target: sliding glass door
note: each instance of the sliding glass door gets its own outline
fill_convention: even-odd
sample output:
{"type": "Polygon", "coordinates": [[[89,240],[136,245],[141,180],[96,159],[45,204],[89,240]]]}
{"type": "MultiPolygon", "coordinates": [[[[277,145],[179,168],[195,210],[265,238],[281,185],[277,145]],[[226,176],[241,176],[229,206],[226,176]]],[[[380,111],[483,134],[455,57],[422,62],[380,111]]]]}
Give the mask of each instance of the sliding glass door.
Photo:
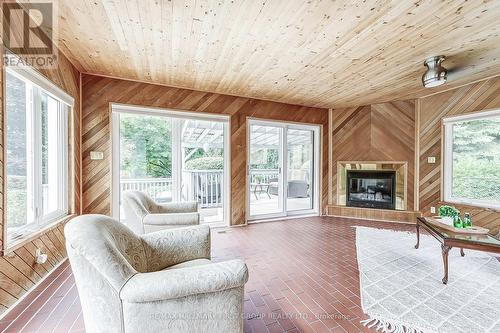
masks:
{"type": "Polygon", "coordinates": [[[319,126],[302,125],[254,120],[249,120],[248,131],[248,194],[249,220],[253,220],[284,217],[289,215],[318,214],[318,179],[319,151],[318,147],[319,137],[319,126]]]}
{"type": "Polygon", "coordinates": [[[312,210],[314,202],[314,185],[313,181],[314,173],[314,131],[306,129],[287,128],[287,173],[287,211],[299,211],[312,210]]]}
{"type": "Polygon", "coordinates": [[[256,216],[261,215],[277,217],[284,215],[284,207],[283,198],[280,194],[283,190],[283,176],[282,172],[283,160],[283,128],[275,126],[255,123],[250,125],[249,146],[249,186],[250,216],[256,216]]]}
{"type": "Polygon", "coordinates": [[[224,220],[224,209],[223,205],[225,192],[224,163],[225,150],[224,143],[224,124],[220,122],[196,119],[189,119],[180,121],[181,135],[180,151],[181,177],[181,196],[182,200],[197,200],[202,208],[204,223],[219,222],[224,220]]]}
{"type": "Polygon", "coordinates": [[[185,201],[199,201],[202,223],[226,224],[227,180],[227,132],[228,122],[223,119],[206,118],[181,112],[137,110],[133,107],[121,106],[113,109],[113,194],[113,215],[126,223],[126,218],[121,199],[124,192],[133,190],[143,192],[159,203],[185,201]]]}

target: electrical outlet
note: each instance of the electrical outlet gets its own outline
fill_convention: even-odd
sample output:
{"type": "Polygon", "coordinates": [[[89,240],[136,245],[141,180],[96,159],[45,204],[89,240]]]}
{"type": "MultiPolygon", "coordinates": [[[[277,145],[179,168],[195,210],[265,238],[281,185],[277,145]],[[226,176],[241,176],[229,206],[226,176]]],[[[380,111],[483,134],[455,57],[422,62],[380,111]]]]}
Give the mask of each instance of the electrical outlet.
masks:
{"type": "Polygon", "coordinates": [[[433,214],[437,213],[436,212],[436,207],[430,207],[430,212],[433,214]]]}
{"type": "Polygon", "coordinates": [[[90,154],[90,159],[93,160],[103,160],[104,158],[104,153],[100,151],[91,151],[90,154]]]}
{"type": "Polygon", "coordinates": [[[428,162],[429,164],[433,164],[436,163],[436,157],[432,156],[428,157],[428,162]]]}
{"type": "Polygon", "coordinates": [[[48,257],[46,253],[44,253],[42,249],[38,248],[37,247],[35,254],[35,262],[38,264],[43,264],[47,261],[48,257]]]}

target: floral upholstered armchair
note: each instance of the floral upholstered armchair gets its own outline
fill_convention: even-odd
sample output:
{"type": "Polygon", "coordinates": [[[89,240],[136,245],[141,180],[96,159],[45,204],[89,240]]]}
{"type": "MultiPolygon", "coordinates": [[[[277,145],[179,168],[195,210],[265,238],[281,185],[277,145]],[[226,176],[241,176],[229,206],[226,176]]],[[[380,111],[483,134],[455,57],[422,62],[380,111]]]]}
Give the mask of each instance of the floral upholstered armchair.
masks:
{"type": "Polygon", "coordinates": [[[198,226],[164,230],[143,235],[137,235],[121,223],[103,215],[84,215],[74,219],[65,226],[65,231],[67,250],[79,293],[87,332],[144,332],[243,332],[243,304],[244,286],[248,279],[247,267],[243,261],[237,260],[214,263],[210,261],[210,232],[208,226],[198,226]]]}
{"type": "Polygon", "coordinates": [[[139,191],[126,191],[123,195],[123,200],[126,224],[135,232],[141,234],[166,229],[199,224],[200,216],[198,210],[198,202],[177,202],[161,204],[157,203],[146,194],[139,191]]]}

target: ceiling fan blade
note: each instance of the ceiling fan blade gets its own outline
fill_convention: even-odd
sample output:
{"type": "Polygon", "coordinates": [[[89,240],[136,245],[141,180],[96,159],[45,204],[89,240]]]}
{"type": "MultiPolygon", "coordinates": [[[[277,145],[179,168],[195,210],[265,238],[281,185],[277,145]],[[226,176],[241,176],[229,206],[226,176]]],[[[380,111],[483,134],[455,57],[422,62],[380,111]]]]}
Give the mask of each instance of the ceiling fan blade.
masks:
{"type": "Polygon", "coordinates": [[[460,79],[466,77],[470,75],[470,71],[473,70],[474,66],[460,66],[458,67],[454,67],[447,70],[447,81],[452,81],[460,79]]]}

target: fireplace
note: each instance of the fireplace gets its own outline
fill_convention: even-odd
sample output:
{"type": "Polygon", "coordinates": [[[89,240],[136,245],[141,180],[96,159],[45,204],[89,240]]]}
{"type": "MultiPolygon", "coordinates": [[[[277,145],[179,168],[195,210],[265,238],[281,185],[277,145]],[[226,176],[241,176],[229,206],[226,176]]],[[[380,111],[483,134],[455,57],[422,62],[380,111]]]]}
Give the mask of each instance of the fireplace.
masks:
{"type": "Polygon", "coordinates": [[[396,172],[392,170],[347,170],[346,199],[346,205],[354,207],[376,208],[383,209],[395,209],[396,195],[396,172]]]}

